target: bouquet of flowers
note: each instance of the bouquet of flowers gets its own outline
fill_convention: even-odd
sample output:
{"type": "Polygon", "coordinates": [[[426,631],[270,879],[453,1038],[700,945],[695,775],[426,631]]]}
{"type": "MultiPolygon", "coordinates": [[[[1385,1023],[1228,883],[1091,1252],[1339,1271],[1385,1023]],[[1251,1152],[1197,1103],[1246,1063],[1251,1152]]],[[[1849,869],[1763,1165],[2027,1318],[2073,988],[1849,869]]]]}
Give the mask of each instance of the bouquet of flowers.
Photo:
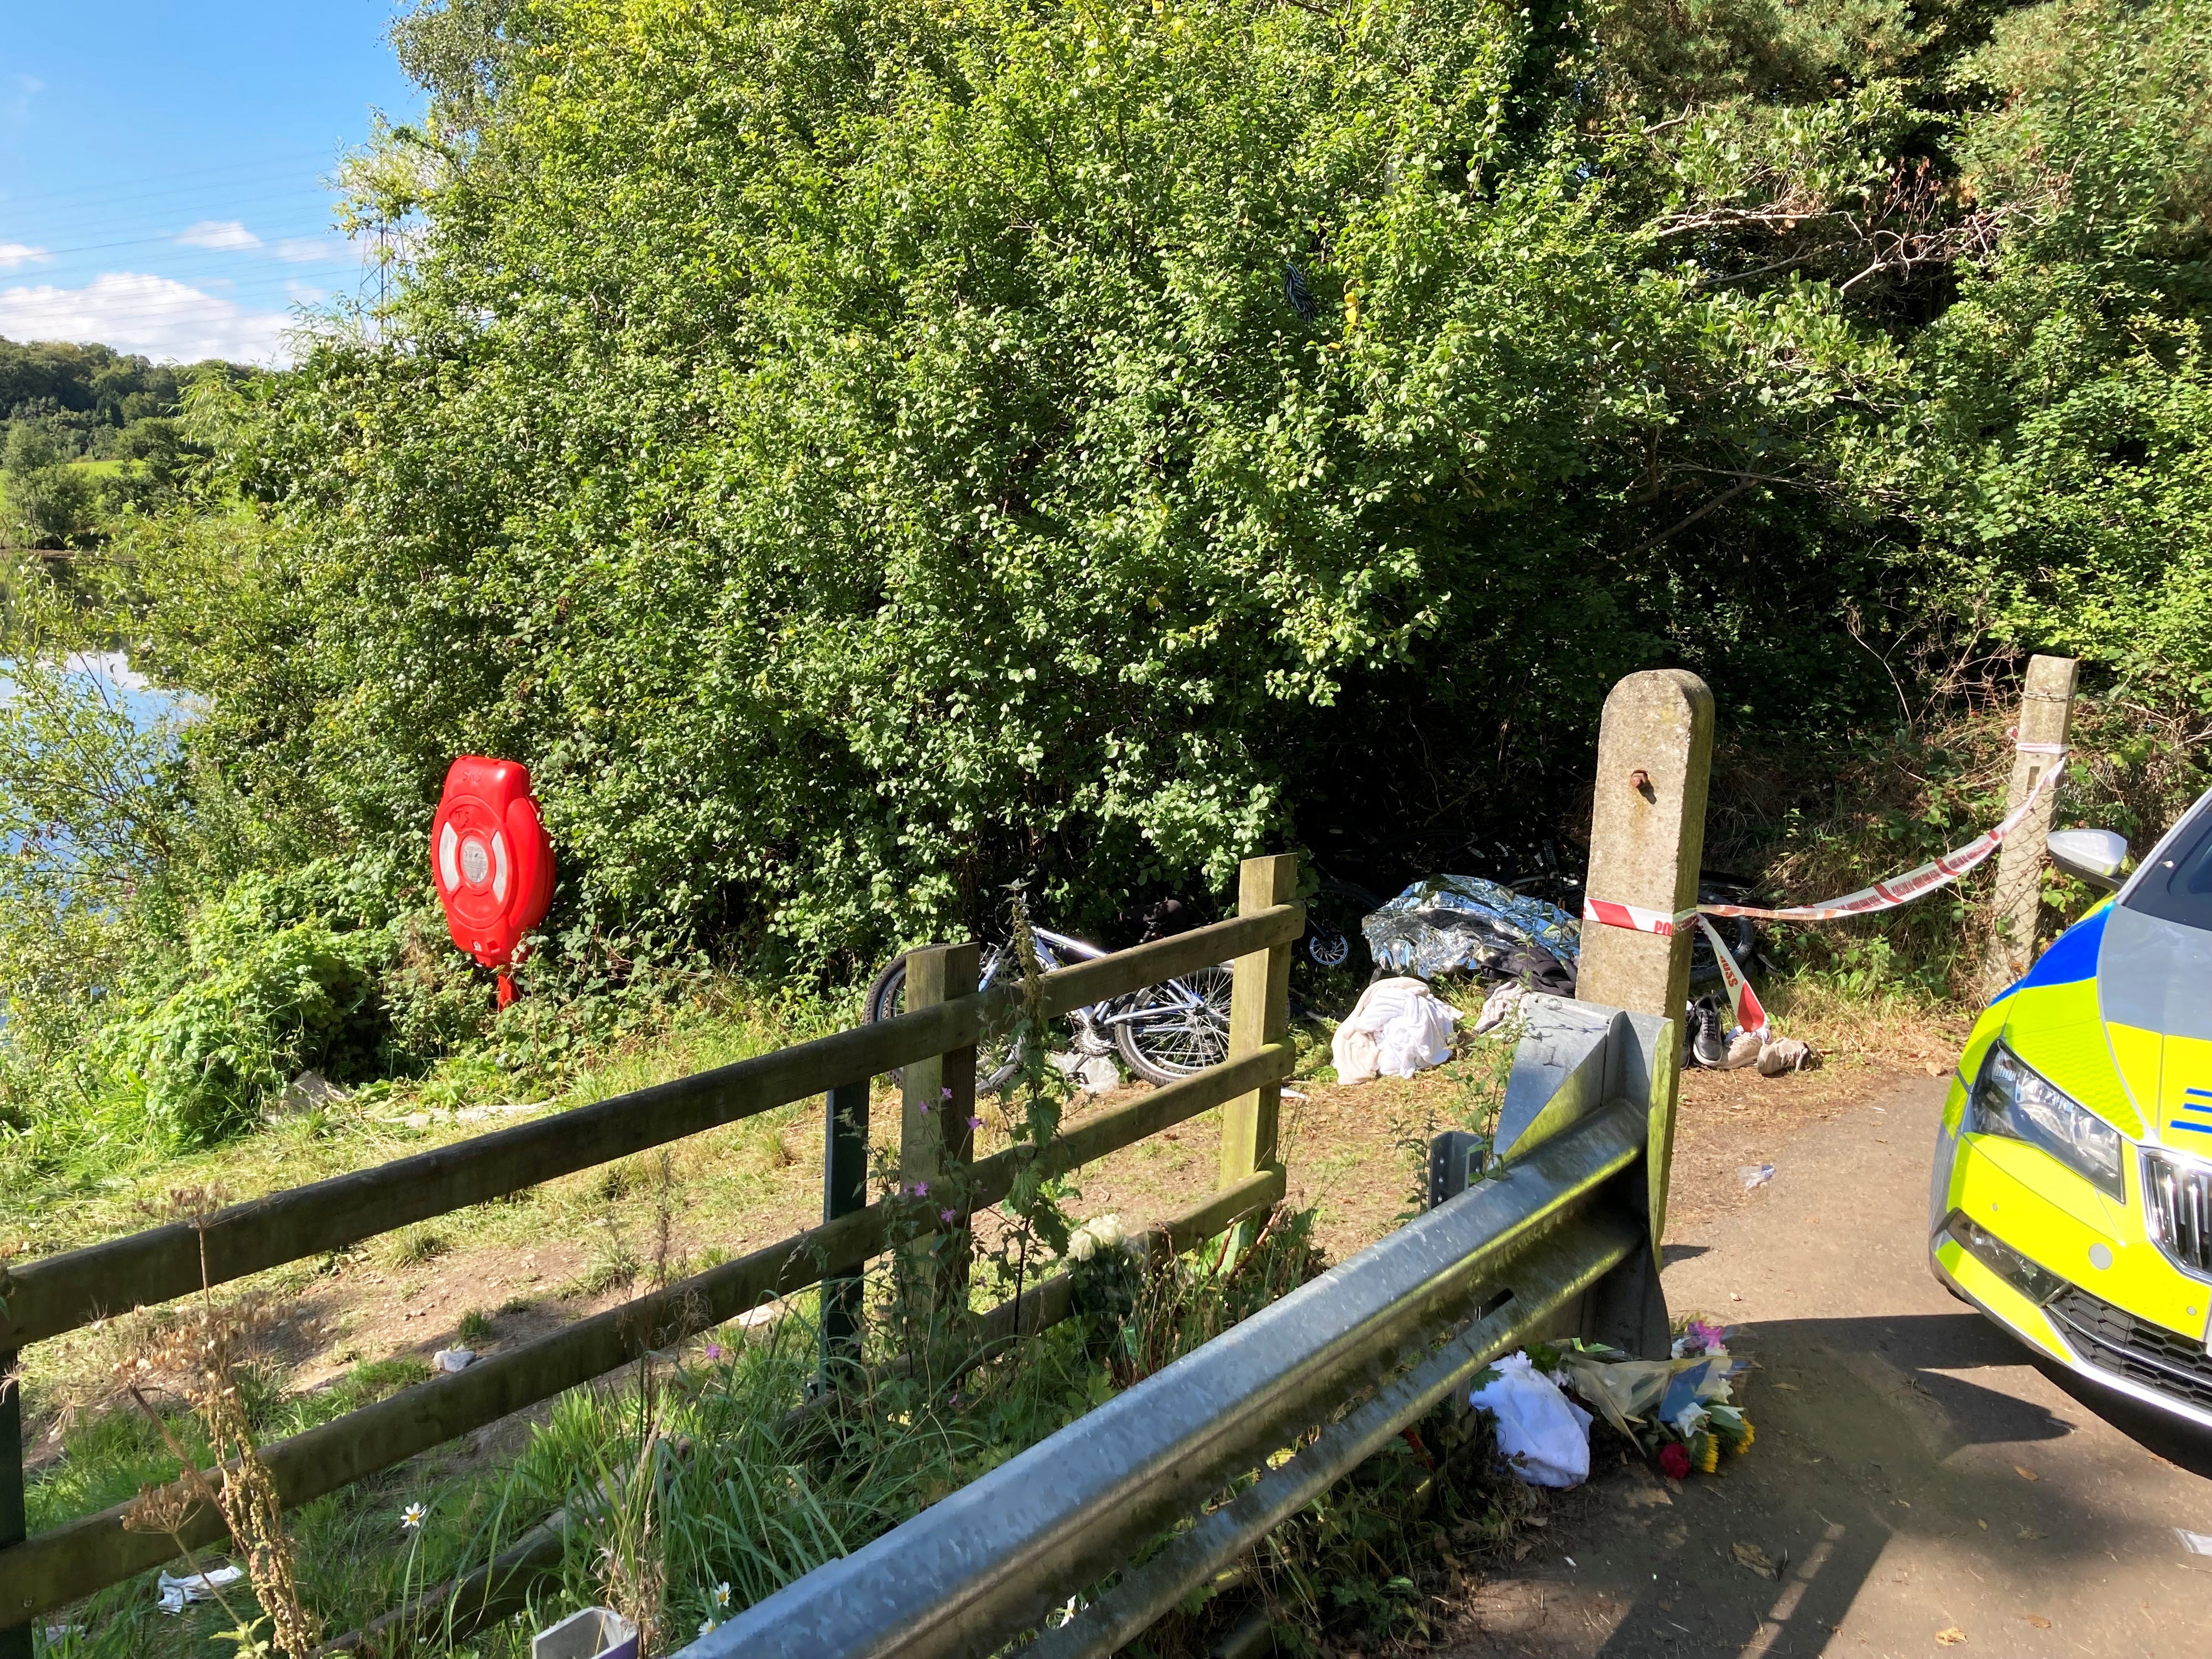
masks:
{"type": "Polygon", "coordinates": [[[1557,1379],[1586,1401],[1619,1431],[1636,1443],[1662,1473],[1677,1480],[1693,1470],[1715,1474],[1723,1451],[1740,1455],[1755,1438],[1750,1420],[1732,1398],[1731,1379],[1745,1368],[1727,1352],[1725,1328],[1692,1319],[1674,1340],[1668,1360],[1640,1361],[1603,1345],[1571,1341],[1554,1351],[1557,1379]]]}

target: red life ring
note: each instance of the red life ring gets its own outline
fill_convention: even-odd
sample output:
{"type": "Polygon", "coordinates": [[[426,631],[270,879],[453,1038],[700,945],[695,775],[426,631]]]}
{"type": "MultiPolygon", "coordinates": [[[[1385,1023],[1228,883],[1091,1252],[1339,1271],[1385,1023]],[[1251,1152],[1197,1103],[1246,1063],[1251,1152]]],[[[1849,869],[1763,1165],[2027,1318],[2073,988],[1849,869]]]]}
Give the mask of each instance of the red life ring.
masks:
{"type": "Polygon", "coordinates": [[[499,1003],[504,1008],[514,998],[513,984],[506,970],[516,959],[522,940],[547,913],[555,881],[552,848],[531,795],[531,774],[518,763],[463,755],[450,768],[431,832],[430,856],[433,873],[454,944],[482,965],[500,969],[499,1003]]]}

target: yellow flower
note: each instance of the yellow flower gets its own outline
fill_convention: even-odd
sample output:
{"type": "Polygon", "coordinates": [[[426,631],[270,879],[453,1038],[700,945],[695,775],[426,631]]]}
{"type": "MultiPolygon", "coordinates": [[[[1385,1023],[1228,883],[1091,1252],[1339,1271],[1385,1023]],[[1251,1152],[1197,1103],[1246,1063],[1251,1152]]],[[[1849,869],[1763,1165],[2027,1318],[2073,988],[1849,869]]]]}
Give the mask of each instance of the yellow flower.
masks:
{"type": "Polygon", "coordinates": [[[1694,1463],[1700,1471],[1709,1474],[1716,1472],[1718,1460],[1718,1441],[1716,1436],[1707,1433],[1699,1435],[1693,1443],[1692,1453],[1694,1463]]]}
{"type": "Polygon", "coordinates": [[[1741,1438],[1737,1441],[1733,1449],[1739,1455],[1747,1450],[1754,1442],[1755,1436],[1753,1425],[1747,1417],[1742,1419],[1741,1438]]]}

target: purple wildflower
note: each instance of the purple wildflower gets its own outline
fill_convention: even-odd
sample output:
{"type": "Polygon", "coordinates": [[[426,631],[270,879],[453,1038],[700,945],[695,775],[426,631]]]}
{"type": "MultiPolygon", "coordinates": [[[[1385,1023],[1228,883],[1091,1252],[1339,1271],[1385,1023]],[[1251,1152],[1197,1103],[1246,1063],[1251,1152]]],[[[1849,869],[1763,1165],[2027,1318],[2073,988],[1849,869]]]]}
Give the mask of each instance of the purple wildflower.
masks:
{"type": "Polygon", "coordinates": [[[927,1196],[928,1190],[928,1183],[925,1181],[916,1181],[912,1186],[910,1190],[913,1196],[919,1198],[927,1196]]]}
{"type": "Polygon", "coordinates": [[[723,1358],[724,1352],[720,1344],[710,1342],[705,1346],[704,1351],[705,1356],[709,1362],[719,1362],[723,1358]]]}
{"type": "Polygon", "coordinates": [[[980,1128],[983,1123],[981,1116],[970,1116],[967,1121],[968,1127],[972,1130],[980,1128]]]}
{"type": "Polygon", "coordinates": [[[952,1208],[940,1209],[940,1220],[950,1225],[957,1219],[957,1212],[952,1208]]]}

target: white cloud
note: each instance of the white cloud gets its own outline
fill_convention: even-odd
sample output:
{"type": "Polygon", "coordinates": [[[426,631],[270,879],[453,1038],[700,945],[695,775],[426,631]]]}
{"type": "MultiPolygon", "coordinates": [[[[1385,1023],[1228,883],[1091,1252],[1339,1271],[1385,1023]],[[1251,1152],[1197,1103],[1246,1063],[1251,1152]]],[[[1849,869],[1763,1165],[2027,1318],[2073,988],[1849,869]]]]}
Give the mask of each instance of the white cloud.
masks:
{"type": "Polygon", "coordinates": [[[130,668],[125,653],[118,652],[88,653],[70,653],[64,659],[64,672],[81,674],[110,682],[126,692],[143,692],[150,689],[150,681],[130,668]]]}
{"type": "Polygon", "coordinates": [[[0,289],[0,337],[21,341],[50,340],[101,343],[123,351],[186,362],[210,356],[245,362],[272,362],[288,356],[281,337],[291,321],[284,312],[248,310],[234,302],[162,276],[130,273],[106,273],[84,288],[70,289],[48,285],[0,289]]]}
{"type": "Polygon", "coordinates": [[[343,240],[326,237],[287,238],[278,243],[275,250],[277,258],[288,262],[299,264],[327,263],[349,257],[352,250],[343,240]]]}
{"type": "Polygon", "coordinates": [[[328,296],[327,290],[319,286],[295,280],[288,280],[284,285],[288,300],[295,305],[312,307],[321,304],[328,296]]]}
{"type": "Polygon", "coordinates": [[[19,242],[0,241],[0,270],[13,270],[24,264],[50,262],[51,256],[46,249],[19,242]]]}
{"type": "Polygon", "coordinates": [[[244,250],[261,247],[261,240],[245,228],[241,222],[203,220],[188,228],[175,239],[179,246],[219,250],[244,250]]]}

